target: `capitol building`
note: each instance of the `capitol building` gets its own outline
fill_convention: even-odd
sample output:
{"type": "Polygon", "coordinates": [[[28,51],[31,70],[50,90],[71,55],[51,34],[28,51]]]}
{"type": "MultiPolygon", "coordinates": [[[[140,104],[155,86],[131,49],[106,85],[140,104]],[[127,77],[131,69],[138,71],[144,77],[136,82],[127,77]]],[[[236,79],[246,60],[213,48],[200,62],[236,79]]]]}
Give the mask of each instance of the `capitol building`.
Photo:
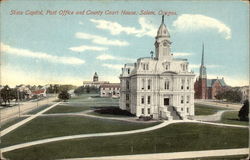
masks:
{"type": "Polygon", "coordinates": [[[194,116],[194,80],[195,74],[187,69],[189,64],[187,59],[174,58],[171,52],[171,46],[170,35],[166,26],[164,23],[164,16],[162,16],[162,21],[155,38],[155,56],[147,57],[140,58],[134,63],[125,64],[123,68],[120,77],[121,86],[120,93],[120,109],[126,110],[139,117],[151,117],[154,119],[161,119],[172,120],[185,119],[194,116]]]}

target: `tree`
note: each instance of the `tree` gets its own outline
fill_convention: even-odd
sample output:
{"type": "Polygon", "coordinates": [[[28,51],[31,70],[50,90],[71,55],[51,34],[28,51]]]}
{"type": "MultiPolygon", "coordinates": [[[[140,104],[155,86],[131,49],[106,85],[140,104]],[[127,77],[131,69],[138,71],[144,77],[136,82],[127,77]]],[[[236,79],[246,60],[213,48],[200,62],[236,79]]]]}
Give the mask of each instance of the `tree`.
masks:
{"type": "Polygon", "coordinates": [[[11,94],[11,90],[9,86],[7,85],[5,86],[4,87],[1,91],[1,96],[3,100],[3,101],[5,104],[5,106],[7,102],[8,102],[10,106],[11,94]]]}
{"type": "Polygon", "coordinates": [[[248,115],[249,113],[249,101],[247,100],[245,100],[243,105],[240,110],[238,114],[238,116],[241,122],[242,121],[248,121],[249,119],[248,115]]]}
{"type": "Polygon", "coordinates": [[[241,100],[241,92],[239,90],[235,90],[229,89],[231,90],[227,90],[219,92],[215,97],[216,98],[222,100],[222,99],[226,99],[227,101],[234,102],[240,102],[241,100]]]}
{"type": "Polygon", "coordinates": [[[58,96],[59,99],[62,100],[66,101],[67,100],[70,98],[70,94],[65,90],[61,92],[60,92],[58,96]]]}

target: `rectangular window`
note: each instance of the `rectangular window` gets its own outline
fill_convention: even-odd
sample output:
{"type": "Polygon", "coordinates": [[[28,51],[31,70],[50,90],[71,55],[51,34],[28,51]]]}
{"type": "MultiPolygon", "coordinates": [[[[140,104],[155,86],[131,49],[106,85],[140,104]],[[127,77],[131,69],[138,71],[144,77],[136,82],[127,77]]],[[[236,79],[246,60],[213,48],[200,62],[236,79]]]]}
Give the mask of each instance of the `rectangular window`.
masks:
{"type": "Polygon", "coordinates": [[[187,90],[189,90],[189,85],[190,81],[188,79],[187,81],[187,90]]]}
{"type": "Polygon", "coordinates": [[[185,81],[186,80],[182,79],[181,86],[181,90],[183,90],[184,89],[184,85],[185,81]]]}
{"type": "Polygon", "coordinates": [[[169,87],[169,81],[167,81],[167,87],[166,85],[168,91],[169,87]]]}
{"type": "Polygon", "coordinates": [[[143,80],[142,78],[142,90],[144,90],[145,82],[144,78],[143,80]]]}
{"type": "Polygon", "coordinates": [[[186,103],[189,103],[190,99],[190,97],[188,95],[187,98],[186,103]]]}
{"type": "Polygon", "coordinates": [[[126,105],[126,109],[129,109],[130,107],[131,106],[127,103],[126,105]]]}
{"type": "Polygon", "coordinates": [[[126,94],[126,100],[129,100],[129,94],[126,94]]]}
{"type": "Polygon", "coordinates": [[[149,95],[148,97],[147,101],[148,99],[148,104],[152,103],[151,102],[151,97],[149,95]]]}
{"type": "Polygon", "coordinates": [[[128,69],[128,74],[130,74],[130,69],[128,69]]]}
{"type": "Polygon", "coordinates": [[[184,96],[181,96],[181,104],[185,103],[184,102],[184,96]]]}
{"type": "Polygon", "coordinates": [[[148,114],[152,114],[150,112],[150,108],[148,108],[148,114]]]}
{"type": "Polygon", "coordinates": [[[150,90],[151,86],[151,80],[148,80],[148,90],[150,90]]]}
{"type": "Polygon", "coordinates": [[[187,109],[187,113],[189,113],[189,108],[185,108],[187,109]]]}
{"type": "Polygon", "coordinates": [[[141,104],[144,104],[144,97],[142,95],[141,100],[141,104]]]}
{"type": "Polygon", "coordinates": [[[144,108],[141,109],[142,114],[144,114],[144,108]]]}

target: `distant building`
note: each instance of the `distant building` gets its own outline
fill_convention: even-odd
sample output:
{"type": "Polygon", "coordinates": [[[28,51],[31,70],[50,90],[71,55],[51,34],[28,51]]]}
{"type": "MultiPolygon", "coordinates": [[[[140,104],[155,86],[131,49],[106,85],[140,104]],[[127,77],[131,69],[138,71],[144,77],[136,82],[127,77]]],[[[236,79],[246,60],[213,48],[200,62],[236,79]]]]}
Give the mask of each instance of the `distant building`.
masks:
{"type": "Polygon", "coordinates": [[[91,87],[95,87],[98,88],[103,84],[107,84],[110,82],[106,81],[100,81],[98,80],[99,78],[96,72],[95,72],[93,77],[93,81],[83,81],[83,87],[87,87],[87,86],[91,87]]]}
{"type": "Polygon", "coordinates": [[[187,59],[174,58],[171,52],[171,47],[170,35],[164,22],[164,15],[162,18],[162,22],[157,32],[155,39],[155,56],[153,56],[153,52],[151,52],[151,57],[146,57],[137,59],[137,62],[133,64],[125,64],[120,77],[121,85],[120,108],[126,110],[139,117],[151,117],[154,119],[164,119],[168,120],[179,119],[185,119],[194,115],[194,77],[195,77],[194,73],[188,71],[188,63],[187,59]]]}
{"type": "Polygon", "coordinates": [[[23,85],[17,85],[16,87],[18,94],[18,98],[22,100],[24,99],[28,99],[32,97],[32,92],[28,86],[21,84],[23,85]]]}
{"type": "Polygon", "coordinates": [[[42,97],[46,97],[46,89],[41,89],[33,91],[32,92],[32,96],[42,97]]]}
{"type": "Polygon", "coordinates": [[[120,97],[120,83],[110,83],[108,84],[102,84],[100,87],[100,96],[103,97],[120,97]]]}
{"type": "Polygon", "coordinates": [[[215,99],[215,96],[220,92],[222,92],[228,88],[227,84],[225,83],[224,78],[220,79],[219,78],[215,79],[207,79],[206,66],[205,68],[204,61],[204,43],[202,46],[202,57],[201,61],[200,72],[199,76],[196,80],[195,85],[194,83],[195,95],[195,99],[215,99]]]}

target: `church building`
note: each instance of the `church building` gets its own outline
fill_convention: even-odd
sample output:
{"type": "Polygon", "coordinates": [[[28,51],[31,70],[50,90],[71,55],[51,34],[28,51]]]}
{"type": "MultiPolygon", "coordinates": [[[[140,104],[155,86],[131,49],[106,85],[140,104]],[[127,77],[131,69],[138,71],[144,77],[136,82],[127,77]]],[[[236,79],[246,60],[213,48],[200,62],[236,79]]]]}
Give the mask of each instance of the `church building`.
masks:
{"type": "Polygon", "coordinates": [[[120,77],[121,88],[120,93],[120,109],[126,110],[139,117],[151,117],[154,119],[164,119],[168,120],[179,119],[185,119],[191,116],[194,116],[194,73],[188,71],[189,64],[187,59],[174,58],[171,52],[171,47],[170,35],[166,26],[164,23],[164,16],[162,16],[162,21],[155,38],[155,57],[151,51],[151,57],[140,58],[134,63],[125,64],[123,68],[120,77]]]}
{"type": "Polygon", "coordinates": [[[220,79],[219,78],[215,79],[207,79],[206,66],[205,68],[204,61],[204,43],[202,46],[202,56],[201,61],[200,72],[199,76],[196,80],[195,85],[194,83],[195,95],[195,99],[216,99],[216,95],[220,92],[222,92],[228,88],[224,80],[224,78],[220,79]]]}

